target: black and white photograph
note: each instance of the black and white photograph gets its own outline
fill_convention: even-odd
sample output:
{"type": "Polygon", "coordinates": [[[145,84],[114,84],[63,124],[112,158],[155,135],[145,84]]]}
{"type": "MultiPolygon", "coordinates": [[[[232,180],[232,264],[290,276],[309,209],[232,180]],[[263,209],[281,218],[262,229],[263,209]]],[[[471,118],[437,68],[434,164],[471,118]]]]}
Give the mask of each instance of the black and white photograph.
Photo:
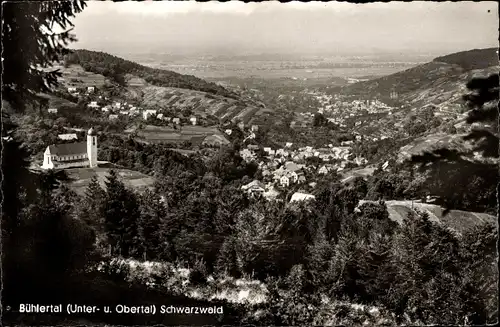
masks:
{"type": "Polygon", "coordinates": [[[2,1],[1,224],[1,326],[478,326],[498,324],[499,115],[499,4],[495,1],[432,2],[264,1],[2,1]]]}

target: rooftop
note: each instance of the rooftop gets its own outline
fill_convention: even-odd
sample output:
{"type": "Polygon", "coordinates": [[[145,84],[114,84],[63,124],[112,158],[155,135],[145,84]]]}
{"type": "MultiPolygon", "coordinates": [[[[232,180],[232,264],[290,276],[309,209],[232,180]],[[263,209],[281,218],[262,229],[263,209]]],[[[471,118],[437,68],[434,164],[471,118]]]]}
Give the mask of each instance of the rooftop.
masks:
{"type": "Polygon", "coordinates": [[[51,154],[60,156],[73,155],[77,155],[86,154],[87,152],[87,143],[85,142],[79,142],[77,143],[60,144],[56,145],[50,145],[49,148],[51,154]]]}

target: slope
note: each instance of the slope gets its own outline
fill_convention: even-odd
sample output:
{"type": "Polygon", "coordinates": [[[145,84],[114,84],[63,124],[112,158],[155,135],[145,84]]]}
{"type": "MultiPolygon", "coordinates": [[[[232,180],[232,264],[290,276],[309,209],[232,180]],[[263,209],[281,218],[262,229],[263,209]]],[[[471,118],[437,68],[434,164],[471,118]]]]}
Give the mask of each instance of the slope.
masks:
{"type": "MultiPolygon", "coordinates": [[[[443,224],[456,231],[461,233],[475,226],[487,223],[495,223],[495,217],[484,213],[479,213],[457,210],[450,210],[447,215],[443,215],[444,209],[437,205],[408,200],[403,201],[397,200],[393,200],[389,201],[385,201],[388,211],[390,219],[401,224],[410,212],[424,212],[428,214],[430,220],[440,224],[443,224]]],[[[361,200],[359,205],[369,202],[374,203],[374,201],[369,201],[361,200]]]]}
{"type": "Polygon", "coordinates": [[[372,98],[377,98],[390,101],[393,92],[393,101],[397,96],[397,102],[410,104],[411,107],[423,106],[431,104],[442,106],[456,104],[465,89],[465,83],[474,76],[483,76],[498,72],[498,56],[496,48],[483,49],[460,52],[436,58],[431,62],[408,69],[404,71],[373,80],[353,84],[337,89],[338,93],[348,96],[354,96],[372,98]]]}
{"type": "Polygon", "coordinates": [[[248,124],[254,117],[267,110],[261,105],[248,98],[244,98],[239,94],[220,85],[189,75],[184,75],[171,71],[148,67],[106,53],[86,50],[75,50],[74,52],[66,56],[64,62],[64,71],[72,70],[79,71],[76,76],[65,76],[74,81],[83,78],[87,75],[91,76],[93,80],[103,81],[95,76],[101,76],[121,86],[120,95],[128,100],[133,100],[144,107],[167,110],[172,109],[189,109],[196,113],[215,116],[222,121],[243,121],[248,124]]]}
{"type": "Polygon", "coordinates": [[[464,114],[467,110],[461,97],[467,93],[466,83],[474,77],[483,77],[499,73],[497,48],[488,49],[478,49],[456,53],[436,58],[431,62],[411,68],[407,70],[369,81],[361,82],[339,88],[335,91],[343,97],[362,100],[367,99],[379,99],[393,107],[390,113],[379,113],[375,119],[364,121],[358,117],[354,118],[360,124],[358,131],[369,130],[376,134],[383,134],[390,137],[395,135],[417,138],[412,144],[403,149],[401,153],[403,157],[408,157],[408,153],[415,154],[440,146],[456,148],[470,147],[466,144],[458,144],[462,142],[460,135],[445,137],[452,133],[463,134],[468,133],[470,126],[464,125],[464,114]]]}

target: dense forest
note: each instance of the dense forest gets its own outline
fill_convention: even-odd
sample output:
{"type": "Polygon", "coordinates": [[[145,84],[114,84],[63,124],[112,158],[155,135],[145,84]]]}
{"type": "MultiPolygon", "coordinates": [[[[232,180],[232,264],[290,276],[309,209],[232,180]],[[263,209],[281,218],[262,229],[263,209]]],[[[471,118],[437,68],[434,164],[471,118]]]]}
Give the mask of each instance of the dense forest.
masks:
{"type": "MultiPolygon", "coordinates": [[[[322,299],[341,299],[355,303],[375,306],[388,311],[382,316],[396,323],[426,324],[438,321],[444,324],[462,324],[464,320],[476,325],[494,321],[496,312],[496,227],[489,223],[459,235],[441,225],[431,222],[425,214],[412,214],[400,225],[390,220],[384,203],[365,204],[356,209],[359,200],[368,190],[361,181],[352,185],[343,185],[338,182],[324,183],[315,192],[316,198],[314,202],[291,206],[284,202],[254,201],[239,191],[239,186],[253,174],[253,168],[234,175],[238,159],[232,151],[222,151],[213,160],[201,166],[189,164],[190,159],[186,158],[182,168],[178,164],[160,165],[164,171],[157,171],[156,191],[138,194],[124,185],[113,170],[109,172],[104,188],[94,179],[90,184],[83,198],[78,198],[69,190],[56,187],[50,196],[58,203],[58,214],[74,218],[98,240],[96,251],[102,256],[121,257],[168,262],[180,262],[191,268],[190,284],[206,283],[210,275],[218,278],[252,276],[265,282],[270,292],[267,303],[246,307],[239,312],[239,319],[258,325],[301,325],[316,322],[322,325],[328,317],[329,308],[322,299]],[[257,316],[249,314],[257,310],[264,313],[257,316]]],[[[110,269],[101,273],[117,280],[126,280],[127,276],[110,269]]],[[[40,204],[25,214],[48,215],[40,204]]],[[[79,249],[71,258],[77,258],[89,254],[88,250],[79,249]]],[[[169,287],[159,278],[158,289],[169,292],[169,287]]],[[[87,239],[82,236],[73,241],[87,239]]]]}
{"type": "Polygon", "coordinates": [[[233,98],[237,98],[237,95],[214,83],[211,83],[190,75],[185,75],[170,71],[148,67],[102,52],[83,50],[76,50],[64,57],[64,65],[79,64],[87,71],[106,76],[121,85],[125,85],[125,74],[131,74],[142,78],[147,82],[157,86],[182,88],[201,91],[214,94],[233,98]]]}
{"type": "Polygon", "coordinates": [[[466,70],[482,69],[498,65],[498,56],[497,52],[498,48],[489,48],[487,49],[476,49],[467,51],[459,52],[448,55],[438,57],[433,60],[435,62],[445,62],[445,63],[458,65],[466,70]]]}

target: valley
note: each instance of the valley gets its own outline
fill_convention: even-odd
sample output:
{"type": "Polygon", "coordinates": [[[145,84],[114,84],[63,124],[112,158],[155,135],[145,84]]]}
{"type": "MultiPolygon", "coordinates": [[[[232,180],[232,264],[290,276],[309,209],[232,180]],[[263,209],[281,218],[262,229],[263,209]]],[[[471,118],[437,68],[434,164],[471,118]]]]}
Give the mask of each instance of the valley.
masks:
{"type": "MultiPolygon", "coordinates": [[[[276,62],[269,62],[255,75],[253,70],[239,61],[232,63],[246,72],[234,70],[224,62],[191,69],[194,76],[182,75],[189,68],[155,65],[142,66],[111,55],[78,49],[57,66],[62,72],[59,88],[42,96],[45,105],[25,115],[13,115],[14,121],[21,126],[16,132],[28,149],[33,171],[41,171],[37,165],[50,143],[69,145],[92,135],[89,126],[94,130],[98,146],[98,163],[96,167],[55,169],[55,173],[63,173],[67,194],[54,193],[60,203],[77,202],[71,214],[95,217],[89,224],[96,232],[101,262],[91,271],[101,278],[117,278],[121,283],[182,297],[186,301],[219,302],[234,310],[228,320],[239,318],[252,322],[266,321],[258,315],[268,305],[277,306],[273,288],[279,287],[287,299],[296,295],[279,282],[266,279],[291,272],[303,281],[303,264],[294,254],[315,251],[316,243],[308,244],[308,227],[319,232],[320,226],[306,226],[306,221],[323,220],[325,224],[354,224],[367,233],[371,227],[388,235],[395,233],[400,237],[419,224],[431,224],[434,232],[452,238],[493,228],[495,187],[491,182],[499,174],[491,167],[481,167],[476,175],[464,175],[460,165],[451,167],[448,178],[432,170],[419,171],[412,158],[443,148],[459,151],[469,164],[494,164],[496,159],[485,159],[475,151],[475,144],[463,140],[471,131],[462,101],[468,79],[475,77],[487,77],[499,67],[490,65],[470,67],[454,63],[453,56],[423,64],[407,63],[367,63],[320,69],[309,63],[286,64],[276,69],[276,62]],[[112,228],[118,233],[136,233],[135,240],[118,240],[123,248],[104,245],[105,237],[113,237],[112,228]],[[100,229],[98,220],[107,219],[108,232],[100,229]],[[98,208],[96,215],[79,207],[98,208]],[[136,229],[120,230],[129,224],[136,224],[136,229]],[[111,222],[111,215],[122,217],[118,222],[111,222]],[[236,307],[245,306],[245,314],[236,307]]],[[[377,319],[382,305],[367,307],[371,302],[343,302],[334,296],[322,295],[324,301],[318,307],[324,312],[342,307],[369,320],[377,319]]],[[[352,251],[341,229],[327,229],[328,237],[337,238],[342,251],[352,251]]],[[[390,251],[397,253],[402,246],[394,240],[390,251]]]]}

